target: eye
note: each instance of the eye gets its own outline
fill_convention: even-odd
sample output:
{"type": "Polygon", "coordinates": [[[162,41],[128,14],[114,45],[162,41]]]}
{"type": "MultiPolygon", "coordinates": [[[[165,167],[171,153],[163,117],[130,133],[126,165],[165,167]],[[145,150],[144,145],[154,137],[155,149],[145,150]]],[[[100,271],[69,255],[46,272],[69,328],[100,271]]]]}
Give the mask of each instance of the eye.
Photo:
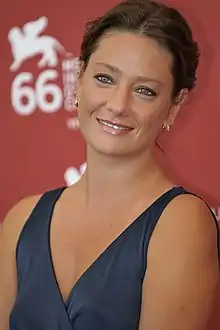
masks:
{"type": "Polygon", "coordinates": [[[150,97],[155,97],[157,95],[156,92],[149,88],[144,86],[139,86],[141,87],[136,88],[136,91],[142,95],[150,97]]]}
{"type": "Polygon", "coordinates": [[[95,75],[94,78],[100,82],[104,84],[112,84],[113,82],[113,80],[110,76],[102,74],[97,74],[99,75],[95,75]]]}

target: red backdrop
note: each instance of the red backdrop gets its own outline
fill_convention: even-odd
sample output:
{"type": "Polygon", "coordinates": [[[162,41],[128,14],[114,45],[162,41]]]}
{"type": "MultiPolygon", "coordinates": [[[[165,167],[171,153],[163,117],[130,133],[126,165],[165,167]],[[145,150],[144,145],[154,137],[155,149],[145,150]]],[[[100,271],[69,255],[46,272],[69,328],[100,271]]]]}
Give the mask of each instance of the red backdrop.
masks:
{"type": "MultiPolygon", "coordinates": [[[[0,166],[1,185],[0,206],[0,219],[4,217],[9,208],[22,197],[41,192],[54,187],[72,183],[80,176],[85,160],[84,144],[77,127],[77,122],[75,117],[73,93],[75,74],[75,59],[79,54],[79,48],[85,22],[102,12],[118,1],[112,0],[40,0],[31,2],[27,0],[14,1],[8,0],[1,3],[0,40],[1,49],[0,66],[1,77],[0,81],[1,99],[0,121],[1,125],[0,136],[1,157],[0,166]],[[69,57],[65,55],[64,48],[73,55],[69,57]]],[[[219,0],[211,0],[207,3],[200,0],[172,0],[171,3],[182,11],[188,19],[199,42],[202,51],[198,85],[189,102],[183,109],[170,133],[161,142],[165,152],[157,152],[161,163],[176,181],[204,197],[217,214],[220,203],[220,178],[219,174],[220,162],[218,125],[220,121],[220,100],[219,95],[220,53],[219,40],[220,22],[219,17],[220,7],[219,0]]],[[[213,329],[220,329],[220,320],[214,319],[213,329]]]]}

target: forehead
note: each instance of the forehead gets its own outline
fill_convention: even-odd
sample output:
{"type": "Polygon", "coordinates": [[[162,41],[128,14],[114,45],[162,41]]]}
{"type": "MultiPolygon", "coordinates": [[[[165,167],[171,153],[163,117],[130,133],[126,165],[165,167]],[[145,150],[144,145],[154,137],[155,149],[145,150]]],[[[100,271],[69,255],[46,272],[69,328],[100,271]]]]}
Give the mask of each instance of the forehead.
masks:
{"type": "Polygon", "coordinates": [[[123,73],[130,75],[149,75],[155,78],[159,77],[165,80],[172,78],[171,72],[172,58],[166,49],[156,41],[151,38],[133,33],[125,32],[116,32],[112,31],[104,35],[101,39],[95,51],[92,55],[90,61],[92,65],[97,65],[99,62],[111,65],[119,69],[123,73]]]}

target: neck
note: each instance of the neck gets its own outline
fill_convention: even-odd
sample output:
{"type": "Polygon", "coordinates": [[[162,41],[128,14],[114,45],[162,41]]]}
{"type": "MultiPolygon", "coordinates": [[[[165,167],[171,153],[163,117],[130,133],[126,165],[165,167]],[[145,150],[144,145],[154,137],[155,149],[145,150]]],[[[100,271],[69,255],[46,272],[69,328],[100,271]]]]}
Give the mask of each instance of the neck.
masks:
{"type": "Polygon", "coordinates": [[[157,164],[152,152],[147,153],[146,151],[138,156],[134,157],[110,157],[96,153],[95,151],[88,147],[87,152],[87,168],[85,173],[81,180],[81,182],[85,189],[87,205],[94,206],[102,204],[102,205],[117,202],[139,195],[144,191],[151,189],[162,175],[162,173],[157,164]]]}

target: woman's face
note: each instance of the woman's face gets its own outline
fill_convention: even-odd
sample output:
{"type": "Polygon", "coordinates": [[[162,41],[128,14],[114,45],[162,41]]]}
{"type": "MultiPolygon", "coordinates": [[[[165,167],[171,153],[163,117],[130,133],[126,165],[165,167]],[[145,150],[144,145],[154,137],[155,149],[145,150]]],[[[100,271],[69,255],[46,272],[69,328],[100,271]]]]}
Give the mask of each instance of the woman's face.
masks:
{"type": "Polygon", "coordinates": [[[172,60],[170,55],[156,42],[152,39],[132,33],[112,31],[106,34],[101,40],[97,48],[90,58],[88,65],[84,71],[82,70],[78,80],[76,94],[79,104],[78,114],[81,131],[87,143],[98,152],[114,156],[126,156],[143,152],[152,147],[158,134],[162,127],[163,123],[168,121],[173,112],[178,108],[172,104],[173,77],[171,73],[172,60]]]}

